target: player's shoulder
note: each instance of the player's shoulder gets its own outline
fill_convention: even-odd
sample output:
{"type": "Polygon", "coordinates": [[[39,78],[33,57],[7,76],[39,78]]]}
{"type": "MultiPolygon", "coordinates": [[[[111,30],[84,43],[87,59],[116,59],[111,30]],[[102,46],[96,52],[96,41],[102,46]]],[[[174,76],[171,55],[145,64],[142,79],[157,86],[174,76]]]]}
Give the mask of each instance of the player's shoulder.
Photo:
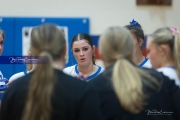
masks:
{"type": "Polygon", "coordinates": [[[77,65],[72,65],[74,66],[70,66],[63,69],[63,72],[70,75],[72,72],[73,74],[75,70],[75,66],[77,65]]]}
{"type": "Polygon", "coordinates": [[[11,76],[9,80],[10,81],[15,80],[25,75],[24,72],[21,72],[17,73],[11,76]]]}

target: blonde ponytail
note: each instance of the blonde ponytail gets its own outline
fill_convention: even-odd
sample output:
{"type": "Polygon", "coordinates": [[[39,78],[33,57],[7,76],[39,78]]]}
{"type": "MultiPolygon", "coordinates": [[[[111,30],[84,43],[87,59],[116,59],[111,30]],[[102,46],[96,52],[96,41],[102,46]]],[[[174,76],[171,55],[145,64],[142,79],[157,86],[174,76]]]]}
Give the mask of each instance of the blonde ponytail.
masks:
{"type": "Polygon", "coordinates": [[[180,34],[177,34],[173,37],[175,37],[174,40],[174,47],[173,51],[175,52],[173,52],[175,59],[175,63],[176,71],[178,75],[179,79],[180,77],[180,53],[179,55],[180,51],[180,34]]]}
{"type": "Polygon", "coordinates": [[[137,71],[137,70],[130,62],[125,59],[118,59],[115,64],[113,69],[113,73],[112,80],[115,92],[117,96],[120,101],[121,106],[126,110],[130,112],[135,114],[140,112],[143,108],[146,95],[143,93],[142,88],[143,87],[140,75],[137,71]]]}
{"type": "Polygon", "coordinates": [[[52,67],[52,58],[50,54],[46,52],[43,52],[39,55],[48,58],[46,59],[49,64],[37,64],[36,67],[35,72],[34,72],[31,80],[30,83],[27,96],[26,103],[23,113],[22,119],[20,120],[50,120],[51,106],[51,96],[54,84],[54,71],[52,67]],[[37,104],[34,104],[35,103],[37,104]]]}
{"type": "Polygon", "coordinates": [[[111,27],[102,34],[100,38],[99,45],[99,49],[102,57],[104,61],[107,66],[114,65],[113,67],[112,74],[112,84],[116,95],[119,101],[119,102],[123,109],[131,113],[136,114],[143,110],[144,106],[146,103],[147,96],[143,88],[145,87],[155,89],[157,89],[158,85],[159,85],[157,81],[153,78],[151,77],[147,71],[143,71],[142,69],[135,66],[131,62],[133,59],[133,45],[134,45],[132,36],[130,32],[124,28],[118,27],[111,27]]]}
{"type": "Polygon", "coordinates": [[[38,64],[36,64],[30,81],[25,104],[21,120],[50,120],[51,118],[52,108],[51,102],[52,94],[56,78],[54,71],[53,64],[52,66],[53,61],[64,59],[64,52],[66,49],[66,41],[63,33],[56,25],[48,23],[46,23],[32,29],[31,36],[30,52],[35,56],[40,56],[40,60],[38,64]]]}

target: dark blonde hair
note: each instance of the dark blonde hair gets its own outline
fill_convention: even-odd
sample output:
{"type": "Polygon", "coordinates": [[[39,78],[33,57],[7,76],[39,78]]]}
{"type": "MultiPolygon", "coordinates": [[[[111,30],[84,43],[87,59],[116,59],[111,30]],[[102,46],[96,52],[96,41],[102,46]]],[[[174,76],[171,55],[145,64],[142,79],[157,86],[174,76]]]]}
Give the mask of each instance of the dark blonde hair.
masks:
{"type": "Polygon", "coordinates": [[[52,108],[51,107],[51,97],[54,85],[55,78],[54,71],[52,64],[53,60],[60,59],[58,58],[64,57],[61,53],[65,50],[66,44],[66,42],[62,31],[58,29],[55,25],[51,24],[43,24],[33,29],[31,35],[31,40],[30,49],[33,55],[36,56],[45,56],[47,61],[50,64],[36,64],[36,67],[30,82],[27,96],[25,106],[22,117],[22,120],[50,120],[52,108]]]}
{"type": "Polygon", "coordinates": [[[165,44],[169,46],[170,50],[169,56],[168,57],[174,61],[176,70],[177,73],[179,78],[180,78],[180,53],[179,55],[180,51],[180,34],[176,28],[171,28],[167,27],[165,28],[161,28],[157,29],[154,33],[149,36],[152,37],[152,41],[156,46],[157,44],[157,47],[163,44],[165,44]]]}
{"type": "Polygon", "coordinates": [[[119,27],[113,27],[108,29],[101,35],[99,42],[99,49],[101,54],[104,61],[110,65],[115,65],[113,66],[112,75],[112,82],[117,98],[118,98],[121,105],[125,110],[134,114],[136,114],[140,112],[143,108],[146,102],[147,101],[145,101],[148,96],[144,93],[143,89],[143,85],[147,85],[148,87],[155,88],[154,84],[158,86],[158,83],[146,72],[132,64],[133,56],[133,39],[131,33],[127,29],[119,27]],[[148,79],[146,80],[142,80],[142,77],[148,79]]]}
{"type": "Polygon", "coordinates": [[[26,70],[28,71],[32,70],[33,66],[32,64],[26,64],[26,70]]]}
{"type": "MultiPolygon", "coordinates": [[[[33,64],[26,64],[26,70],[29,71],[33,69],[33,64]]],[[[31,51],[30,53],[31,50],[28,51],[28,56],[32,56],[31,51]]]]}

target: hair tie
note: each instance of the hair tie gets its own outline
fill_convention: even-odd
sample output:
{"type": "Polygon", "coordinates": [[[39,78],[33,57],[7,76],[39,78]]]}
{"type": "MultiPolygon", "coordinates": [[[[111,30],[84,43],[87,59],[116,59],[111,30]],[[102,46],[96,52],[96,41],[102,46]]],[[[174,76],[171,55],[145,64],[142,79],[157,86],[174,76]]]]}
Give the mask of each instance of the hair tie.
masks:
{"type": "Polygon", "coordinates": [[[140,24],[136,21],[133,19],[130,23],[130,25],[134,25],[141,28],[140,24]]]}
{"type": "Polygon", "coordinates": [[[180,32],[180,31],[176,29],[171,27],[170,29],[173,35],[179,34],[180,32]]]}

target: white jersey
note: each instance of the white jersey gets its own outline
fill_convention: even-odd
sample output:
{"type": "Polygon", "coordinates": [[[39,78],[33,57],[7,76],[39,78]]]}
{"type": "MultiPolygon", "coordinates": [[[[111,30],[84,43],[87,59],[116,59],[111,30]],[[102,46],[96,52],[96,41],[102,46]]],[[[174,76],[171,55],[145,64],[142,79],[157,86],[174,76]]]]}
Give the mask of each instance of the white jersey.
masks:
{"type": "Polygon", "coordinates": [[[0,70],[0,80],[4,79],[3,78],[3,75],[0,70]]]}
{"type": "Polygon", "coordinates": [[[180,86],[180,81],[176,71],[174,67],[168,66],[160,68],[158,68],[157,71],[161,72],[166,76],[173,80],[175,80],[175,84],[179,86],[180,86]]]}
{"type": "Polygon", "coordinates": [[[138,66],[142,67],[151,68],[152,66],[149,59],[148,58],[144,58],[146,59],[138,66]]]}
{"type": "Polygon", "coordinates": [[[10,77],[9,81],[12,81],[24,76],[25,75],[29,73],[29,71],[23,71],[25,72],[20,72],[15,74],[10,77]]]}
{"type": "Polygon", "coordinates": [[[7,87],[6,82],[2,79],[4,79],[3,75],[0,70],[0,100],[1,100],[4,92],[7,87]]]}
{"type": "MultiPolygon", "coordinates": [[[[64,68],[63,71],[65,73],[74,77],[78,75],[79,73],[78,69],[78,65],[77,64],[69,67],[64,68]]],[[[98,66],[98,70],[89,76],[87,77],[87,81],[88,81],[94,78],[98,75],[104,71],[104,69],[102,67],[98,66]]]]}

